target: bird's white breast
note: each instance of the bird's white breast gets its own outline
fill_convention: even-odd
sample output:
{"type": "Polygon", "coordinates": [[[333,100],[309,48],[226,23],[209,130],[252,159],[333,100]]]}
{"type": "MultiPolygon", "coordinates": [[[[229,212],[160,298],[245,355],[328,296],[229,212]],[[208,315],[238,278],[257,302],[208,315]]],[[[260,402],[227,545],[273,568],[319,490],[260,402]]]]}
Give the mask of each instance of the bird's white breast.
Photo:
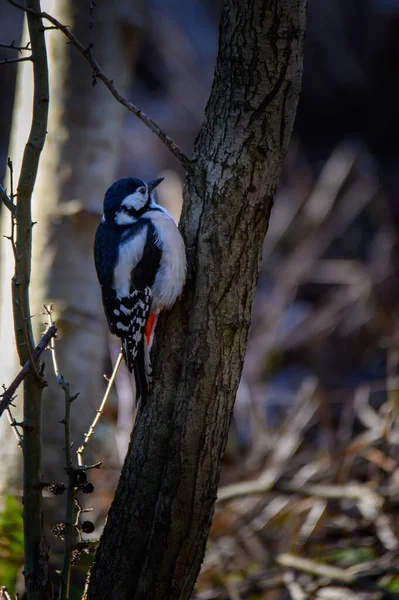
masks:
{"type": "Polygon", "coordinates": [[[147,235],[148,226],[144,226],[137,235],[131,237],[126,241],[120,245],[119,249],[118,260],[114,269],[113,287],[120,298],[124,297],[129,295],[131,271],[138,263],[142,258],[147,235]]]}
{"type": "Polygon", "coordinates": [[[152,309],[170,308],[181,294],[183,289],[186,277],[186,255],[184,243],[180,233],[172,217],[168,214],[166,210],[162,209],[162,211],[156,210],[151,210],[145,213],[145,217],[151,220],[155,228],[157,236],[156,243],[160,248],[162,252],[159,268],[152,288],[153,300],[154,304],[152,309]]]}

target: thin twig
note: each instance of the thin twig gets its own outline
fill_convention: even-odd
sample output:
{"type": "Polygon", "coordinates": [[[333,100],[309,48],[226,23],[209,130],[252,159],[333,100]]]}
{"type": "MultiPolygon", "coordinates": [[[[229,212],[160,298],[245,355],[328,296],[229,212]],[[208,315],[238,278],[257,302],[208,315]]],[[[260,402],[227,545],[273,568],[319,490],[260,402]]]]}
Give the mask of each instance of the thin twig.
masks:
{"type": "MultiPolygon", "coordinates": [[[[5,237],[10,241],[14,258],[15,270],[15,275],[14,279],[15,287],[15,295],[19,297],[13,300],[15,305],[19,306],[23,317],[22,322],[22,328],[25,338],[25,344],[28,350],[29,358],[32,367],[39,381],[43,379],[36,367],[36,363],[33,357],[29,341],[30,339],[29,328],[31,328],[30,324],[26,321],[32,317],[25,317],[25,312],[23,308],[23,304],[20,287],[17,278],[18,264],[21,258],[18,253],[15,233],[18,228],[17,213],[17,206],[13,203],[16,196],[14,192],[14,177],[13,164],[11,158],[8,156],[7,163],[9,171],[10,185],[11,191],[9,199],[11,206],[9,206],[11,221],[11,231],[10,235],[5,237]]],[[[2,199],[5,203],[5,198],[2,199]]]]}
{"type": "Polygon", "coordinates": [[[79,470],[86,471],[93,469],[100,469],[103,463],[100,461],[99,461],[95,463],[90,465],[83,465],[85,464],[79,465],[79,470]]]}
{"type": "MultiPolygon", "coordinates": [[[[52,359],[53,364],[53,368],[57,383],[61,384],[62,380],[63,379],[59,369],[57,358],[55,350],[55,344],[54,339],[50,341],[50,348],[52,359]]],[[[46,314],[49,319],[49,327],[55,327],[55,323],[52,317],[53,310],[53,306],[51,303],[49,306],[43,305],[44,311],[45,312],[41,314],[46,314]]]]}
{"type": "Polygon", "coordinates": [[[7,209],[11,212],[15,218],[17,210],[16,206],[8,195],[4,187],[0,184],[0,198],[7,209]]]}
{"type": "Polygon", "coordinates": [[[299,585],[295,580],[294,575],[292,571],[285,572],[283,577],[285,585],[289,593],[292,600],[308,600],[309,597],[299,585]]]}
{"type": "Polygon", "coordinates": [[[30,41],[24,46],[17,46],[13,40],[10,44],[0,43],[0,48],[10,49],[15,50],[21,53],[23,51],[31,51],[30,41]]]}
{"type": "Polygon", "coordinates": [[[347,569],[342,568],[326,564],[319,563],[307,558],[297,556],[287,553],[277,555],[276,563],[283,567],[289,568],[316,576],[329,579],[332,581],[354,587],[364,588],[375,591],[379,591],[384,593],[384,598],[391,599],[397,598],[397,594],[384,590],[369,577],[367,577],[367,573],[362,573],[356,574],[347,569]]]}
{"type": "MultiPolygon", "coordinates": [[[[22,328],[20,328],[24,335],[25,339],[25,343],[32,365],[34,371],[39,382],[42,378],[37,369],[35,362],[32,357],[31,346],[30,342],[31,336],[31,324],[27,322],[32,317],[27,316],[23,307],[24,303],[21,295],[21,291],[17,274],[19,268],[18,264],[23,256],[18,254],[17,243],[15,237],[15,233],[18,229],[17,212],[15,216],[12,212],[11,215],[11,234],[6,238],[10,240],[14,257],[15,271],[15,276],[13,281],[15,285],[15,294],[19,299],[13,299],[13,304],[19,307],[22,315],[22,328]]],[[[9,171],[11,193],[10,196],[12,202],[16,196],[14,193],[14,178],[13,163],[10,157],[7,158],[7,164],[9,171]]],[[[32,335],[32,343],[33,341],[33,333],[32,335]]]]}
{"type": "Polygon", "coordinates": [[[11,595],[9,593],[8,589],[5,587],[1,587],[0,590],[0,595],[4,597],[7,600],[12,600],[11,595]]]}
{"type": "Polygon", "coordinates": [[[294,493],[306,496],[316,497],[326,499],[331,499],[340,500],[349,499],[357,501],[363,500],[365,496],[373,495],[378,496],[371,488],[366,485],[354,483],[350,483],[342,485],[330,484],[303,484],[291,482],[275,482],[274,484],[264,483],[261,481],[255,480],[226,486],[219,489],[217,502],[221,503],[233,500],[239,498],[254,495],[261,495],[271,491],[277,491],[285,493],[294,493]]]}
{"type": "MultiPolygon", "coordinates": [[[[61,582],[59,600],[67,600],[69,597],[71,565],[74,526],[73,519],[73,508],[76,494],[74,474],[74,470],[72,462],[70,434],[70,416],[71,398],[69,385],[62,376],[58,376],[58,381],[64,391],[65,401],[65,413],[63,421],[64,429],[64,444],[66,471],[68,476],[68,484],[66,502],[66,508],[65,531],[63,565],[61,573],[61,582]]],[[[56,351],[52,350],[53,357],[56,351]]]]}
{"type": "Polygon", "coordinates": [[[83,541],[81,527],[80,528],[80,523],[81,515],[84,513],[93,512],[93,508],[83,508],[78,499],[76,497],[74,501],[74,502],[77,509],[74,525],[77,531],[79,539],[79,543],[83,541]]]}
{"type": "Polygon", "coordinates": [[[93,77],[101,80],[118,102],[139,118],[164,144],[174,155],[180,162],[184,168],[188,172],[192,170],[192,163],[176,143],[150,118],[139,108],[125,98],[121,94],[114,84],[112,79],[109,79],[105,74],[98,63],[92,55],[92,45],[85,47],[71,32],[68,27],[59,22],[57,19],[45,12],[37,13],[26,8],[14,0],[8,0],[9,3],[25,11],[47,20],[53,24],[56,29],[60,30],[81,53],[90,64],[93,70],[93,77]]]}
{"type": "Polygon", "coordinates": [[[12,429],[17,440],[19,446],[22,448],[23,444],[23,437],[18,428],[18,424],[12,414],[10,407],[8,405],[7,410],[7,414],[9,422],[10,425],[12,429]]]}
{"type": "Polygon", "coordinates": [[[287,553],[277,556],[276,561],[278,565],[321,577],[325,577],[331,580],[338,581],[349,585],[353,583],[355,579],[354,575],[345,569],[330,565],[319,563],[307,558],[297,556],[287,553]]]}
{"type": "Polygon", "coordinates": [[[27,56],[29,57],[8,58],[6,58],[2,60],[0,60],[0,65],[16,63],[18,63],[26,61],[33,61],[32,56],[27,56]]]}
{"type": "MultiPolygon", "coordinates": [[[[16,215],[14,216],[11,212],[11,233],[8,238],[11,242],[12,249],[14,257],[15,271],[15,276],[13,280],[13,305],[19,307],[22,318],[22,327],[18,328],[23,332],[25,340],[24,345],[26,346],[29,357],[32,363],[32,367],[39,382],[42,378],[37,369],[32,357],[31,345],[33,344],[33,334],[30,322],[30,314],[27,314],[24,308],[24,305],[29,306],[29,295],[27,299],[22,299],[19,277],[19,263],[23,257],[23,252],[20,256],[17,248],[18,242],[15,238],[15,234],[16,230],[18,239],[19,223],[16,215]],[[15,296],[19,296],[16,300],[15,296]]],[[[14,178],[13,163],[10,157],[7,158],[7,164],[9,171],[11,193],[10,197],[13,202],[15,197],[14,190],[14,178]]]]}
{"type": "Polygon", "coordinates": [[[75,527],[78,534],[79,540],[79,542],[82,542],[82,537],[81,528],[79,527],[80,521],[81,516],[84,511],[83,507],[82,506],[77,498],[76,497],[74,501],[76,508],[77,506],[76,519],[75,517],[74,527],[75,527]]]}
{"type": "Polygon", "coordinates": [[[122,352],[120,352],[112,374],[108,382],[108,385],[100,406],[94,419],[88,431],[85,436],[83,444],[78,448],[77,453],[78,462],[79,466],[83,466],[83,455],[88,443],[93,435],[98,422],[102,415],[111,390],[112,386],[114,382],[123,357],[122,352]]]}
{"type": "MultiPolygon", "coordinates": [[[[58,383],[64,392],[65,411],[64,416],[61,422],[64,427],[64,444],[65,468],[68,478],[68,483],[66,499],[66,512],[65,525],[64,548],[63,565],[61,573],[61,584],[59,594],[59,600],[68,600],[70,588],[71,561],[72,555],[74,526],[73,511],[76,493],[75,469],[73,465],[71,449],[70,422],[70,415],[71,403],[77,396],[71,397],[69,384],[65,379],[61,373],[59,367],[56,354],[54,338],[51,338],[50,345],[54,372],[58,383]]],[[[44,306],[45,311],[49,318],[50,327],[55,325],[52,316],[53,308],[51,304],[50,306],[44,306]]]]}
{"type": "Polygon", "coordinates": [[[31,370],[33,365],[38,359],[47,347],[50,341],[57,333],[57,328],[52,325],[45,333],[37,346],[32,353],[32,359],[28,360],[10,385],[2,395],[1,393],[0,410],[0,418],[4,411],[8,406],[12,400],[15,392],[24,379],[31,370]]]}
{"type": "Polygon", "coordinates": [[[10,197],[12,202],[15,209],[11,211],[11,229],[10,236],[7,238],[10,240],[14,257],[14,262],[16,266],[19,261],[16,245],[15,234],[17,223],[17,208],[14,202],[15,198],[14,187],[14,178],[13,163],[10,157],[7,158],[7,164],[9,171],[10,184],[11,192],[10,197]]]}

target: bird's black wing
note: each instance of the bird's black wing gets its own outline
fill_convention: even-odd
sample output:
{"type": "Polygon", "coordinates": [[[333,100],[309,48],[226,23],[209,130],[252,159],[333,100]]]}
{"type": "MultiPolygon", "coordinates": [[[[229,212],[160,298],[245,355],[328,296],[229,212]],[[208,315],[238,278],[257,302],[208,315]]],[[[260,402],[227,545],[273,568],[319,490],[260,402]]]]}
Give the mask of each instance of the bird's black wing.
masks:
{"type": "Polygon", "coordinates": [[[161,248],[157,242],[157,233],[151,219],[145,219],[147,226],[147,234],[142,257],[131,273],[131,286],[135,289],[143,289],[147,286],[152,287],[161,262],[162,252],[161,248]]]}
{"type": "MultiPolygon", "coordinates": [[[[119,245],[121,241],[120,231],[108,224],[101,222],[96,233],[94,251],[95,265],[102,292],[102,299],[105,313],[110,331],[119,337],[124,338],[137,332],[131,331],[132,323],[141,323],[143,316],[147,317],[151,302],[151,291],[149,285],[142,279],[144,285],[137,287],[131,284],[128,296],[118,297],[113,286],[113,279],[114,269],[118,259],[119,245]]],[[[136,235],[147,224],[142,222],[136,226],[127,228],[122,238],[124,243],[128,243],[130,237],[136,235]]],[[[139,265],[132,265],[132,275],[139,265]]],[[[149,244],[146,243],[143,253],[143,257],[149,244]]],[[[139,263],[143,261],[142,257],[139,263]]]]}
{"type": "MultiPolygon", "coordinates": [[[[112,286],[112,279],[115,265],[118,258],[118,247],[117,240],[112,238],[114,232],[101,223],[97,230],[94,251],[96,268],[101,287],[103,304],[110,332],[121,338],[123,356],[129,371],[134,371],[138,394],[142,402],[146,401],[149,383],[145,355],[146,350],[144,346],[144,330],[151,307],[152,301],[151,287],[154,282],[156,274],[160,264],[161,251],[156,242],[156,231],[151,222],[143,219],[140,224],[140,228],[147,224],[147,234],[142,256],[138,264],[133,266],[130,278],[130,294],[119,298],[112,286]]],[[[124,241],[128,242],[129,236],[137,233],[137,229],[127,232],[124,241]]]]}
{"type": "Polygon", "coordinates": [[[116,233],[114,229],[102,221],[98,226],[95,237],[94,250],[94,258],[96,270],[99,282],[101,286],[107,286],[111,287],[112,283],[113,271],[115,265],[118,257],[118,241],[116,237],[116,233]]]}
{"type": "Polygon", "coordinates": [[[114,289],[105,285],[101,286],[104,309],[110,331],[119,337],[124,338],[131,334],[138,333],[131,330],[134,323],[140,325],[138,331],[142,331],[145,326],[146,320],[150,311],[152,298],[151,289],[148,287],[141,290],[134,290],[127,296],[119,298],[114,289]]]}

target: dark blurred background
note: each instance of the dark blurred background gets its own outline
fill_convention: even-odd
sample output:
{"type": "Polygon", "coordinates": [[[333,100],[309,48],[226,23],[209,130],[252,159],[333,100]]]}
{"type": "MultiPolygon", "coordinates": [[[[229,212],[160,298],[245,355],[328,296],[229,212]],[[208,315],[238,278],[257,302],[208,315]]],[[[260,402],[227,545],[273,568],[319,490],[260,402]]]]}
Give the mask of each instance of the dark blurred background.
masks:
{"type": "MultiPolygon", "coordinates": [[[[277,555],[287,551],[360,571],[362,564],[393,560],[398,550],[399,524],[396,517],[398,437],[396,432],[399,280],[398,276],[399,180],[399,0],[309,0],[303,83],[295,129],[276,198],[266,241],[248,348],[221,483],[228,497],[228,484],[256,480],[264,485],[264,493],[220,502],[197,590],[197,599],[294,598],[288,575],[271,583],[268,578],[277,555]],[[331,496],[300,492],[302,485],[329,485],[331,496]],[[345,495],[348,484],[363,485],[372,493],[345,495]]],[[[114,39],[120,46],[120,57],[130,53],[119,80],[128,98],[146,112],[190,155],[201,124],[212,81],[221,3],[209,0],[124,0],[116,10],[114,39]]],[[[119,130],[103,133],[113,138],[106,164],[113,163],[109,182],[98,177],[98,193],[86,206],[83,199],[93,186],[88,180],[74,197],[61,190],[59,204],[71,207],[78,197],[91,221],[79,234],[91,239],[101,211],[102,195],[114,178],[129,176],[151,179],[163,173],[166,182],[159,188],[159,198],[178,220],[181,208],[184,175],[174,156],[131,113],[118,114],[119,130]]],[[[129,439],[133,411],[130,382],[123,371],[99,431],[93,454],[105,462],[105,470],[95,474],[96,492],[92,498],[98,538],[129,439]]],[[[5,65],[1,67],[0,122],[0,165],[4,174],[9,148],[17,65],[5,65]]],[[[295,598],[382,598],[331,584],[320,584],[319,578],[308,574],[297,577],[297,585],[306,594],[295,598]]],[[[4,0],[0,4],[0,42],[20,41],[23,15],[4,0]]],[[[88,3],[66,2],[88,43],[102,27],[101,0],[97,2],[90,31],[88,3]]],[[[107,371],[119,349],[106,336],[101,307],[97,306],[101,365],[97,372],[107,371]]],[[[393,571],[381,575],[377,584],[392,592],[399,591],[399,579],[393,571]]],[[[0,558],[18,564],[19,557],[0,539],[0,558]]],[[[73,185],[75,169],[62,173],[68,157],[54,171],[73,185]]],[[[50,63],[65,42],[60,33],[48,32],[55,39],[50,63]]],[[[90,70],[78,76],[88,78],[92,103],[102,84],[91,87],[90,70]]],[[[108,29],[106,20],[100,41],[94,41],[93,55],[98,55],[108,29]]],[[[99,295],[94,277],[84,294],[99,295]]],[[[111,61],[106,70],[111,79],[119,67],[111,61]]],[[[90,393],[92,414],[98,404],[96,394],[90,393]]],[[[59,128],[49,128],[49,136],[62,137],[59,128]]],[[[68,275],[69,286],[74,284],[74,271],[68,275]]],[[[53,300],[51,287],[42,294],[53,300]]],[[[56,259],[50,266],[51,274],[58,267],[56,259]]],[[[55,292],[60,305],[63,301],[62,292],[55,292]]],[[[18,498],[18,483],[13,488],[18,498]]]]}

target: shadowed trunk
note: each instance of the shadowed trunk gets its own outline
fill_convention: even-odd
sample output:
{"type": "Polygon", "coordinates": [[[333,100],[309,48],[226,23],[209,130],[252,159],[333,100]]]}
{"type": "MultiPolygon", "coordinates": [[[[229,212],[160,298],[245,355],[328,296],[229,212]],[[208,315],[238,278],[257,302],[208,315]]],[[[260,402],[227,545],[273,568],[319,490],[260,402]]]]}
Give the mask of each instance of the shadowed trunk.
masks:
{"type": "Polygon", "coordinates": [[[171,313],[164,315],[158,328],[153,392],[147,405],[140,409],[115,499],[110,511],[86,595],[89,600],[115,599],[184,600],[189,598],[202,561],[216,497],[220,469],[244,356],[263,242],[267,227],[273,197],[292,129],[300,87],[302,67],[302,47],[305,18],[305,0],[226,0],[221,20],[219,51],[212,90],[206,111],[206,118],[196,143],[193,172],[187,179],[182,228],[193,269],[182,300],[171,313]]]}

